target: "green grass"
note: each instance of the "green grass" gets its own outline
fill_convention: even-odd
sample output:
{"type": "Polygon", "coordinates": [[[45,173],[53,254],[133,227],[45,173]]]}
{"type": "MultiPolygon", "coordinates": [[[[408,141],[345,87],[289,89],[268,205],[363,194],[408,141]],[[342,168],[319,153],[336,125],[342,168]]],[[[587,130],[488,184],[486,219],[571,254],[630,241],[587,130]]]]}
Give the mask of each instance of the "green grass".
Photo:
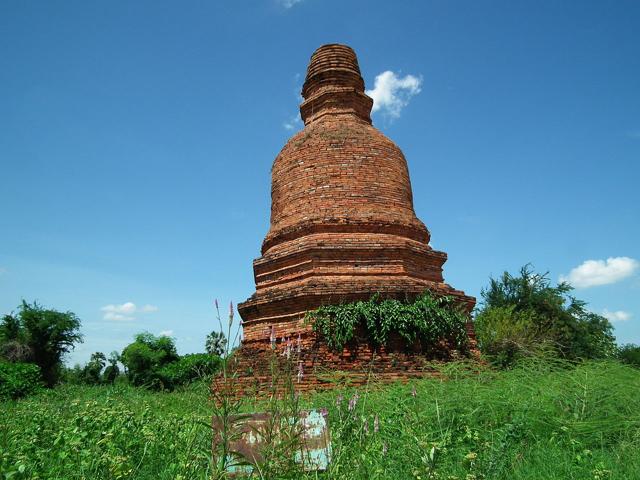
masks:
{"type": "MultiPolygon", "coordinates": [[[[359,398],[353,410],[347,407],[353,391],[321,393],[303,401],[307,406],[328,407],[333,449],[330,470],[318,478],[353,479],[593,479],[640,479],[640,371],[614,362],[589,362],[573,368],[558,362],[532,361],[510,371],[473,373],[463,363],[444,366],[448,380],[428,379],[405,385],[375,386],[359,389],[359,398]],[[378,415],[379,431],[375,432],[374,419],[378,415]],[[340,394],[344,398],[338,407],[335,402],[340,394]]],[[[205,383],[171,393],[153,393],[130,387],[62,387],[22,401],[0,403],[0,470],[6,478],[114,479],[119,478],[153,479],[210,478],[210,411],[205,383]]],[[[301,473],[284,472],[278,478],[301,478],[301,473]]]]}

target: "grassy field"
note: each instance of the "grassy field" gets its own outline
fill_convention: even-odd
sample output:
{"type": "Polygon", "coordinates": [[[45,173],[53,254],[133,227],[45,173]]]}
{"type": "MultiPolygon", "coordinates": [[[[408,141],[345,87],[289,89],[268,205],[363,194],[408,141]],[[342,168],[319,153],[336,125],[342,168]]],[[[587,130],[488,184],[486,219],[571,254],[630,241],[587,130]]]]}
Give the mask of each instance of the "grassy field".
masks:
{"type": "MultiPolygon", "coordinates": [[[[472,373],[462,364],[446,366],[447,380],[429,379],[405,385],[371,386],[359,390],[356,402],[353,391],[332,391],[304,399],[306,406],[328,407],[333,449],[330,470],[317,478],[354,479],[594,479],[640,479],[640,371],[614,362],[588,362],[577,367],[546,361],[533,361],[510,371],[472,373]]],[[[21,401],[0,403],[0,478],[115,479],[187,479],[210,478],[211,447],[210,413],[206,383],[199,383],[173,393],[154,393],[126,386],[106,387],[82,387],[64,386],[21,401]]],[[[302,478],[301,472],[282,472],[276,478],[302,478]]]]}

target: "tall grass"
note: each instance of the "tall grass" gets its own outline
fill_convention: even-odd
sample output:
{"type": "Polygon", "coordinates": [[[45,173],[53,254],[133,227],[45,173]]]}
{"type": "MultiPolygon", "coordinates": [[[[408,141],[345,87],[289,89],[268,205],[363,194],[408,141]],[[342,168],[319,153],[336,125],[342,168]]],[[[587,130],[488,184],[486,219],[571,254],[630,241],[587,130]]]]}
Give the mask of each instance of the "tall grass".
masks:
{"type": "MultiPolygon", "coordinates": [[[[308,407],[328,407],[332,442],[332,460],[328,471],[316,477],[339,479],[594,479],[640,479],[640,371],[615,362],[588,362],[577,366],[549,360],[532,360],[508,371],[497,372],[460,363],[444,365],[442,377],[386,386],[371,384],[365,389],[327,392],[301,400],[308,407]]],[[[64,387],[18,402],[0,403],[0,478],[185,479],[211,477],[211,410],[205,383],[170,393],[153,393],[129,387],[64,387]]],[[[272,472],[270,478],[301,478],[303,474],[288,470],[284,461],[282,472],[272,472]]]]}

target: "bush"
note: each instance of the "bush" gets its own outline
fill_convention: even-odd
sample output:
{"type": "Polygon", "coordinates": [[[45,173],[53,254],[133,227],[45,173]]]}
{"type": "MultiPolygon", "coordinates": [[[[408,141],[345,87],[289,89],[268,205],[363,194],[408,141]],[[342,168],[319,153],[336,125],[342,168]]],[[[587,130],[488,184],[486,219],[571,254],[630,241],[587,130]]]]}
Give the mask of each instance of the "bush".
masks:
{"type": "Polygon", "coordinates": [[[49,387],[54,386],[59,379],[62,368],[62,362],[64,355],[72,350],[77,342],[82,342],[83,337],[80,333],[80,320],[73,312],[61,312],[51,309],[46,309],[37,303],[29,304],[24,301],[19,307],[17,315],[5,315],[0,323],[0,343],[3,347],[5,357],[20,360],[27,356],[30,362],[37,364],[40,368],[44,382],[49,387]]]}
{"type": "Polygon", "coordinates": [[[481,291],[484,302],[476,316],[475,325],[481,349],[494,362],[503,366],[509,365],[522,356],[526,356],[544,349],[553,348],[557,354],[569,360],[610,358],[615,355],[616,349],[612,326],[606,318],[588,311],[584,302],[571,296],[572,287],[565,282],[552,287],[547,275],[534,273],[530,265],[526,265],[520,271],[520,276],[513,276],[506,272],[499,278],[490,280],[490,287],[481,291]]]}
{"type": "Polygon", "coordinates": [[[21,398],[35,392],[42,386],[40,369],[37,365],[28,363],[18,363],[0,362],[0,399],[4,400],[21,398]]]}
{"type": "Polygon", "coordinates": [[[620,347],[617,355],[619,360],[624,363],[631,365],[635,367],[640,367],[640,346],[633,344],[627,344],[620,347]]]}
{"type": "Polygon", "coordinates": [[[535,332],[532,326],[537,323],[536,313],[530,310],[515,311],[515,305],[503,307],[494,307],[486,309],[475,318],[475,332],[479,347],[482,352],[490,357],[495,364],[503,368],[512,365],[522,358],[540,353],[547,346],[551,346],[550,339],[543,337],[535,332]]]}
{"type": "Polygon", "coordinates": [[[130,381],[133,385],[139,386],[143,385],[156,388],[161,386],[161,380],[158,373],[159,369],[166,365],[179,359],[173,339],[165,336],[156,337],[150,333],[146,332],[135,335],[135,341],[126,347],[123,351],[120,360],[127,370],[127,374],[130,381]]]}
{"type": "Polygon", "coordinates": [[[307,320],[313,323],[313,330],[325,339],[330,349],[339,352],[353,339],[358,326],[364,327],[368,339],[375,347],[388,344],[390,333],[396,333],[409,344],[419,343],[422,348],[432,348],[443,340],[462,350],[466,348],[468,339],[466,328],[467,316],[452,297],[435,297],[427,291],[411,303],[390,299],[383,300],[377,294],[367,301],[361,301],[337,305],[327,305],[307,314],[307,320]]]}
{"type": "Polygon", "coordinates": [[[206,377],[215,373],[220,368],[221,360],[219,356],[201,353],[197,354],[189,354],[182,357],[178,360],[168,364],[158,370],[158,376],[164,388],[172,389],[178,386],[186,384],[197,379],[206,377]]]}

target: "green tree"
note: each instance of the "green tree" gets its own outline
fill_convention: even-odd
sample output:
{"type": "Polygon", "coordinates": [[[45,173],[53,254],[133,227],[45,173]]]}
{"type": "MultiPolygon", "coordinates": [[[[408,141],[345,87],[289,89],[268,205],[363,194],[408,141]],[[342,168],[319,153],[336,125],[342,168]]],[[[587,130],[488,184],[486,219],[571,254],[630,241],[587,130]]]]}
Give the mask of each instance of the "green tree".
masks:
{"type": "Polygon", "coordinates": [[[109,384],[113,384],[120,373],[120,370],[118,366],[118,362],[120,361],[120,356],[118,352],[114,351],[110,353],[109,360],[109,364],[105,369],[103,374],[103,378],[104,382],[109,384]]]}
{"type": "Polygon", "coordinates": [[[633,344],[627,344],[620,347],[617,356],[620,361],[627,364],[631,365],[635,367],[640,367],[640,346],[633,344]]]}
{"type": "Polygon", "coordinates": [[[547,274],[535,273],[530,265],[525,265],[516,277],[505,271],[498,279],[491,278],[489,287],[482,290],[483,303],[476,316],[475,323],[476,333],[481,350],[503,366],[513,363],[517,358],[545,350],[552,349],[564,357],[573,360],[581,358],[603,358],[613,356],[616,350],[612,326],[606,318],[588,311],[584,302],[570,295],[572,287],[565,282],[552,286],[547,274]]]}
{"type": "Polygon", "coordinates": [[[158,371],[161,367],[178,359],[179,357],[177,353],[174,341],[171,337],[163,336],[157,337],[148,332],[137,334],[134,338],[134,342],[128,345],[123,351],[121,357],[122,364],[126,367],[129,380],[135,385],[157,386],[159,382],[158,371]]]}
{"type": "Polygon", "coordinates": [[[101,381],[101,373],[106,363],[106,359],[105,355],[101,352],[96,352],[91,355],[90,360],[85,366],[83,370],[83,377],[84,383],[95,385],[99,384],[101,381]]]}
{"type": "Polygon", "coordinates": [[[75,344],[82,341],[83,337],[79,332],[80,328],[80,321],[73,312],[61,312],[51,309],[46,309],[35,302],[31,304],[23,301],[18,310],[17,315],[5,315],[0,326],[0,342],[6,347],[7,343],[24,347],[28,359],[40,367],[45,384],[50,387],[56,383],[59,377],[63,356],[74,348],[75,344]]]}
{"type": "Polygon", "coordinates": [[[206,351],[209,355],[213,355],[222,356],[226,350],[227,342],[226,336],[222,333],[214,330],[207,336],[205,346],[206,351]]]}

